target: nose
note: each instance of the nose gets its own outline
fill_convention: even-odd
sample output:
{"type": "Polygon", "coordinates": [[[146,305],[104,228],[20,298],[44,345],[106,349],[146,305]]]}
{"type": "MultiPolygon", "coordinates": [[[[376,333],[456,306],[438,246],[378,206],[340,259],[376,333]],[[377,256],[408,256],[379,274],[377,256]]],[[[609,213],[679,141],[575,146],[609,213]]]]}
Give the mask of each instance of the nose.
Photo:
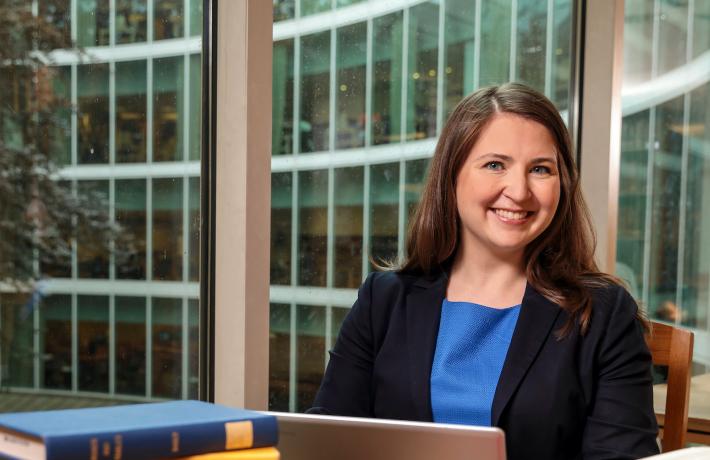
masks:
{"type": "Polygon", "coordinates": [[[506,174],[503,194],[508,198],[515,202],[524,202],[531,196],[531,192],[528,181],[528,176],[525,171],[515,168],[517,169],[510,170],[508,174],[506,174]]]}

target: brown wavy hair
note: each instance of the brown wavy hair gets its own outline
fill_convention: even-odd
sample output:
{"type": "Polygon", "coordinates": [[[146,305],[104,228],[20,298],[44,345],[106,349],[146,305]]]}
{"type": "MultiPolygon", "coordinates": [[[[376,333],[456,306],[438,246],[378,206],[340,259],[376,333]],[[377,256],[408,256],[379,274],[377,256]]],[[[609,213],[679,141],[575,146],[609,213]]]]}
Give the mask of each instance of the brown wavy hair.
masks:
{"type": "Polygon", "coordinates": [[[439,138],[430,166],[427,182],[407,235],[407,255],[396,271],[428,275],[444,271],[450,267],[459,245],[460,222],[455,191],[459,171],[485,127],[496,114],[505,113],[513,114],[538,123],[547,128],[555,144],[560,174],[560,200],[551,224],[535,239],[524,250],[525,269],[528,283],[542,295],[564,308],[569,314],[569,320],[558,332],[558,337],[565,337],[579,323],[582,335],[588,330],[592,308],[591,289],[612,284],[622,284],[616,277],[600,272],[594,258],[596,239],[588,209],[582,195],[568,131],[558,111],[550,100],[538,92],[522,84],[509,83],[482,88],[464,98],[457,106],[448,119],[439,138]]]}

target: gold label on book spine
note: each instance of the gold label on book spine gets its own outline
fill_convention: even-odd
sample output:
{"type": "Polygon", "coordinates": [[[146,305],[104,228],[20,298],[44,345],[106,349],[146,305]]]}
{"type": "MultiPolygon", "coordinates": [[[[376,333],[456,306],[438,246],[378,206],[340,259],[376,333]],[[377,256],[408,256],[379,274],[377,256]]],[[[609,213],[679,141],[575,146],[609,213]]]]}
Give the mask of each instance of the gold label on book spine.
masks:
{"type": "Polygon", "coordinates": [[[225,450],[252,448],[253,444],[253,427],[251,421],[241,421],[239,422],[231,422],[225,423],[226,437],[226,443],[225,450]]]}
{"type": "Polygon", "coordinates": [[[93,460],[98,460],[98,439],[96,438],[91,438],[90,441],[90,459],[93,460]]]}
{"type": "Polygon", "coordinates": [[[114,438],[114,451],[113,460],[122,460],[122,435],[115,435],[114,438]]]}
{"type": "Polygon", "coordinates": [[[179,452],[180,448],[180,436],[178,432],[172,432],[171,435],[171,452],[175,453],[179,452]]]}

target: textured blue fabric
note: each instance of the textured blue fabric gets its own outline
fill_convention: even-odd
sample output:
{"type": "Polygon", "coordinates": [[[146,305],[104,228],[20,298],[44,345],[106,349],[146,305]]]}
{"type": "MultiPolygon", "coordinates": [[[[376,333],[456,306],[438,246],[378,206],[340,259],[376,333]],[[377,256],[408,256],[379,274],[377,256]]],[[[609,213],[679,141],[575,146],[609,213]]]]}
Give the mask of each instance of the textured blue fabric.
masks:
{"type": "Polygon", "coordinates": [[[511,308],[497,309],[467,302],[450,302],[445,299],[442,305],[441,319],[430,380],[432,409],[434,422],[486,426],[491,426],[491,408],[494,395],[520,310],[520,305],[511,308]]]}

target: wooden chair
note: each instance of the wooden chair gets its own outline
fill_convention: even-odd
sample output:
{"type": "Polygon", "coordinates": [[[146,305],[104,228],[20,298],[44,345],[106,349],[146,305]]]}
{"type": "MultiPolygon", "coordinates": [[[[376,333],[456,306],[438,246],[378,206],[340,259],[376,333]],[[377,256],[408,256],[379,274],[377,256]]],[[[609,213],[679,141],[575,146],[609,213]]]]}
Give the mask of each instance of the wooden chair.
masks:
{"type": "Polygon", "coordinates": [[[689,331],[658,322],[652,322],[652,332],[646,339],[651,352],[654,365],[668,366],[668,374],[665,412],[661,421],[658,413],[659,424],[663,423],[662,446],[662,452],[685,448],[688,419],[691,368],[693,349],[693,333],[689,331]]]}

